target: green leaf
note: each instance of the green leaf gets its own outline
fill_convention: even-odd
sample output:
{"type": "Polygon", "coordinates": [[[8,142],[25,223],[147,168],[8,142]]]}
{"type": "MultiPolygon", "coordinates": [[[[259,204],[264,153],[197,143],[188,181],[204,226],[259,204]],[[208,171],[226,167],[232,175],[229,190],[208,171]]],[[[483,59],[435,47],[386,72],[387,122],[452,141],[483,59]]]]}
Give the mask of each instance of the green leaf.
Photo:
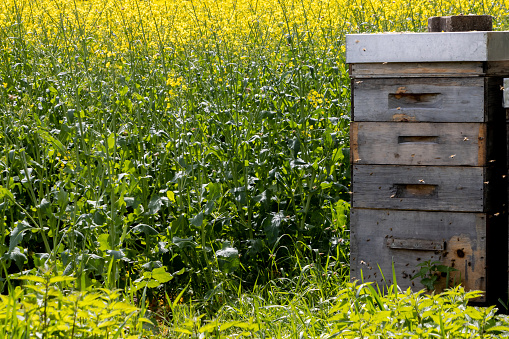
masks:
{"type": "Polygon", "coordinates": [[[114,152],[115,142],[115,135],[116,134],[112,133],[108,136],[107,141],[108,150],[111,154],[112,153],[114,152]]]}
{"type": "Polygon", "coordinates": [[[207,202],[204,208],[204,211],[203,211],[205,215],[208,215],[213,212],[215,205],[215,201],[213,200],[207,202]]]}
{"type": "Polygon", "coordinates": [[[193,334],[190,330],[182,328],[176,328],[174,329],[177,333],[178,332],[191,335],[193,334]]]}
{"type": "Polygon", "coordinates": [[[217,183],[209,183],[207,186],[208,193],[207,198],[207,200],[212,201],[214,201],[221,197],[221,184],[217,183]]]}
{"type": "Polygon", "coordinates": [[[13,201],[14,201],[14,197],[12,193],[7,189],[2,186],[0,186],[0,200],[7,198],[13,201]]]}
{"type": "Polygon", "coordinates": [[[23,220],[23,221],[17,223],[16,227],[13,229],[10,235],[9,252],[12,252],[18,245],[21,242],[26,231],[33,228],[27,221],[23,220]]]}
{"type": "Polygon", "coordinates": [[[30,275],[26,276],[22,276],[14,278],[15,279],[20,280],[24,280],[33,282],[38,283],[46,283],[46,281],[44,278],[37,276],[30,275]]]}
{"type": "Polygon", "coordinates": [[[20,270],[21,270],[23,265],[27,260],[27,258],[25,254],[23,253],[21,253],[20,249],[17,247],[7,253],[5,254],[9,257],[8,258],[14,261],[20,270]]]}
{"type": "Polygon", "coordinates": [[[484,317],[483,313],[476,309],[471,307],[470,307],[466,309],[468,310],[462,311],[466,314],[473,319],[477,320],[481,320],[485,318],[484,317]]]}
{"type": "Polygon", "coordinates": [[[157,268],[152,271],[152,278],[156,280],[160,283],[165,283],[173,279],[173,277],[170,273],[166,272],[164,267],[159,267],[161,268],[157,268]]]}
{"type": "Polygon", "coordinates": [[[216,320],[214,321],[209,323],[199,328],[198,331],[199,333],[210,332],[214,331],[214,330],[220,326],[221,326],[221,330],[223,330],[223,326],[222,322],[221,324],[216,320]]]}
{"type": "Polygon", "coordinates": [[[140,224],[132,228],[132,231],[136,233],[138,232],[142,232],[146,234],[144,235],[156,235],[160,233],[152,227],[146,224],[140,224]]]}
{"type": "Polygon", "coordinates": [[[192,237],[182,239],[178,237],[173,237],[172,242],[176,245],[181,249],[188,248],[188,247],[193,248],[194,248],[197,246],[196,242],[194,242],[192,237]]]}
{"type": "Polygon", "coordinates": [[[44,197],[41,201],[40,205],[37,206],[39,209],[49,217],[51,217],[52,216],[50,208],[51,204],[51,202],[45,198],[44,197]]]}
{"type": "Polygon", "coordinates": [[[284,212],[280,211],[282,212],[273,213],[273,217],[271,219],[269,223],[264,229],[264,230],[266,234],[268,243],[272,245],[276,242],[281,230],[281,225],[284,219],[285,219],[284,212]]]}
{"type": "Polygon", "coordinates": [[[230,246],[230,243],[227,241],[222,244],[222,249],[216,252],[216,257],[218,264],[220,270],[224,273],[231,273],[238,269],[240,265],[239,255],[238,250],[230,246]]]}
{"type": "Polygon", "coordinates": [[[149,280],[146,284],[147,287],[150,288],[154,288],[159,286],[161,284],[156,280],[150,279],[152,280],[149,280]]]}
{"type": "Polygon", "coordinates": [[[297,138],[293,138],[295,139],[291,139],[288,141],[288,145],[293,152],[293,157],[296,158],[298,153],[300,152],[301,144],[299,139],[297,138]]]}
{"type": "Polygon", "coordinates": [[[36,130],[38,131],[40,137],[47,142],[55,146],[61,154],[66,154],[67,152],[66,148],[64,146],[60,141],[55,138],[49,133],[48,132],[41,129],[36,130]]]}
{"type": "Polygon", "coordinates": [[[109,255],[113,256],[114,259],[117,260],[124,258],[125,256],[122,250],[108,250],[105,252],[109,255]]]}
{"type": "Polygon", "coordinates": [[[505,326],[499,325],[501,326],[494,326],[485,330],[487,332],[509,332],[509,326],[505,326]]]}
{"type": "Polygon", "coordinates": [[[296,159],[291,161],[290,162],[290,167],[291,169],[298,168],[307,168],[311,165],[299,158],[296,159]]]}
{"type": "Polygon", "coordinates": [[[97,237],[97,241],[99,244],[99,250],[104,251],[109,250],[110,248],[110,239],[109,234],[105,233],[102,234],[101,234],[97,237]]]}
{"type": "Polygon", "coordinates": [[[224,290],[222,287],[222,282],[218,284],[218,285],[206,292],[204,299],[206,301],[210,300],[213,296],[221,294],[225,291],[224,290]]]}
{"type": "Polygon", "coordinates": [[[75,277],[65,276],[56,276],[58,277],[54,277],[50,278],[50,279],[49,283],[52,284],[60,282],[71,281],[76,280],[76,278],[75,277]]]}
{"type": "Polygon", "coordinates": [[[195,226],[197,227],[201,227],[203,222],[204,217],[204,213],[202,212],[200,212],[194,217],[190,220],[190,223],[195,226]]]}
{"type": "Polygon", "coordinates": [[[148,205],[148,209],[147,214],[152,215],[157,214],[163,204],[161,197],[156,195],[152,197],[148,205]]]}
{"type": "Polygon", "coordinates": [[[344,157],[344,153],[343,149],[339,148],[337,148],[333,151],[332,158],[332,163],[335,164],[339,163],[344,157]]]}

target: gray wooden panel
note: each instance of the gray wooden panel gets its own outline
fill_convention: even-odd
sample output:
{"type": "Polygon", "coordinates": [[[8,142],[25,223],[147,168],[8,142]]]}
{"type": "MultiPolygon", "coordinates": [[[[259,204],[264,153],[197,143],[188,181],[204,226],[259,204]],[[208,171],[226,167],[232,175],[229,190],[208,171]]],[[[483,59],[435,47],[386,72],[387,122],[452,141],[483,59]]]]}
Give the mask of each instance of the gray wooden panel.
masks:
{"type": "MultiPolygon", "coordinates": [[[[351,209],[351,280],[361,280],[361,270],[365,281],[374,281],[382,285],[384,284],[380,270],[381,269],[388,283],[392,285],[392,261],[394,261],[397,284],[405,291],[409,286],[415,291],[424,288],[419,278],[412,281],[411,278],[420,270],[417,265],[428,260],[438,261],[447,266],[452,266],[460,271],[451,273],[451,279],[462,280],[463,286],[468,290],[486,290],[486,233],[487,215],[479,213],[464,213],[401,211],[361,209],[351,209]],[[395,239],[414,239],[399,248],[391,248],[388,244],[395,239]],[[433,244],[430,250],[413,248],[416,243],[433,244]]],[[[438,281],[437,289],[441,290],[447,285],[443,276],[438,281]]]]}
{"type": "Polygon", "coordinates": [[[485,95],[484,91],[485,85],[483,77],[477,78],[447,78],[365,79],[353,81],[353,121],[401,121],[430,122],[485,122],[485,95]]]}
{"type": "Polygon", "coordinates": [[[359,63],[350,65],[350,75],[355,79],[364,78],[412,77],[457,77],[480,76],[485,74],[482,62],[444,62],[440,63],[426,62],[420,63],[359,63]]]}
{"type": "Polygon", "coordinates": [[[386,122],[351,122],[351,147],[353,164],[387,164],[410,165],[439,165],[484,166],[486,162],[487,128],[486,123],[408,123],[386,122]]]}
{"type": "Polygon", "coordinates": [[[439,62],[462,61],[494,61],[509,60],[509,32],[502,32],[477,32],[401,33],[366,34],[350,34],[346,36],[346,63],[404,62],[439,62]]]}
{"type": "Polygon", "coordinates": [[[353,192],[352,201],[352,206],[358,208],[367,208],[413,210],[485,212],[489,207],[485,198],[485,185],[486,177],[484,167],[451,167],[372,165],[353,165],[352,174],[352,188],[353,192]]]}

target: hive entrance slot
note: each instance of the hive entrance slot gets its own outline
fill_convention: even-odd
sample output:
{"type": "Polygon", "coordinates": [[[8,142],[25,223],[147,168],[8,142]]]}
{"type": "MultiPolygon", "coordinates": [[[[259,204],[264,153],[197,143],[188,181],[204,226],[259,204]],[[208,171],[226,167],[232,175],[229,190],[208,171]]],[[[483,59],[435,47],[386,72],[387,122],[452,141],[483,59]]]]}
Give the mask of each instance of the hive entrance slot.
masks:
{"type": "Polygon", "coordinates": [[[443,251],[446,245],[444,241],[423,239],[418,239],[412,238],[408,239],[396,238],[387,238],[387,246],[392,249],[418,250],[427,251],[443,251]]]}
{"type": "Polygon", "coordinates": [[[388,98],[388,103],[389,109],[412,108],[440,108],[442,105],[442,95],[439,93],[389,93],[388,98]]]}
{"type": "Polygon", "coordinates": [[[438,141],[439,137],[437,136],[399,136],[398,139],[398,143],[401,144],[438,144],[438,141]]]}
{"type": "Polygon", "coordinates": [[[394,186],[396,190],[395,197],[398,198],[410,198],[431,199],[437,197],[437,185],[421,184],[395,184],[394,186]]]}

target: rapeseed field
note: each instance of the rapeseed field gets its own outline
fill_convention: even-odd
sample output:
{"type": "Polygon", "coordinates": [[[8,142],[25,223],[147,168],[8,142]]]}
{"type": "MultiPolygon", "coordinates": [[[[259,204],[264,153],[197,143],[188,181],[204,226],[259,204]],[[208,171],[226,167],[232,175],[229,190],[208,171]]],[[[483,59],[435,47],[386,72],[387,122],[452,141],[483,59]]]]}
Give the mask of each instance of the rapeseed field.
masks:
{"type": "Polygon", "coordinates": [[[426,31],[428,17],[457,14],[492,14],[496,31],[509,29],[509,1],[241,0],[138,0],[3,0],[0,4],[0,287],[3,309],[0,313],[0,337],[134,337],[148,329],[167,337],[212,337],[239,336],[276,337],[367,337],[382,333],[388,337],[423,337],[453,333],[450,337],[506,334],[505,320],[492,309],[481,310],[467,306],[467,300],[478,295],[457,289],[439,297],[393,291],[386,297],[369,287],[349,284],[350,118],[350,81],[343,42],[347,33],[426,31]],[[136,304],[136,311],[122,303],[136,304]]]}

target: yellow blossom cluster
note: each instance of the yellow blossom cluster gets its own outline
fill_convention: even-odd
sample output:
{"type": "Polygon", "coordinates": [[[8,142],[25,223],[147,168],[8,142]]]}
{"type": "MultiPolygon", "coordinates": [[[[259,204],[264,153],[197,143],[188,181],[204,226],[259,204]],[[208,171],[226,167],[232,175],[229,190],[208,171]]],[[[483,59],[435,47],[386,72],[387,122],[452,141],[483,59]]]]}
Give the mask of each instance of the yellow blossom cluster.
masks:
{"type": "Polygon", "coordinates": [[[503,29],[507,24],[504,18],[508,14],[509,0],[411,0],[193,0],[142,0],[138,1],[124,0],[4,0],[0,6],[0,27],[16,25],[20,19],[24,26],[24,40],[47,41],[58,35],[58,41],[65,44],[71,39],[80,37],[87,42],[90,52],[102,57],[115,58],[115,53],[134,48],[175,51],[183,50],[190,45],[210,47],[211,41],[229,41],[233,49],[238,50],[246,39],[276,43],[298,31],[304,33],[299,38],[303,40],[321,38],[317,43],[331,44],[327,39],[336,37],[338,32],[424,30],[427,24],[427,18],[431,16],[463,13],[488,14],[495,16],[495,29],[503,29]]]}
{"type": "Polygon", "coordinates": [[[316,90],[311,90],[308,94],[308,100],[312,106],[316,107],[314,108],[322,107],[325,105],[330,104],[330,100],[324,97],[323,94],[318,93],[316,90]]]}

